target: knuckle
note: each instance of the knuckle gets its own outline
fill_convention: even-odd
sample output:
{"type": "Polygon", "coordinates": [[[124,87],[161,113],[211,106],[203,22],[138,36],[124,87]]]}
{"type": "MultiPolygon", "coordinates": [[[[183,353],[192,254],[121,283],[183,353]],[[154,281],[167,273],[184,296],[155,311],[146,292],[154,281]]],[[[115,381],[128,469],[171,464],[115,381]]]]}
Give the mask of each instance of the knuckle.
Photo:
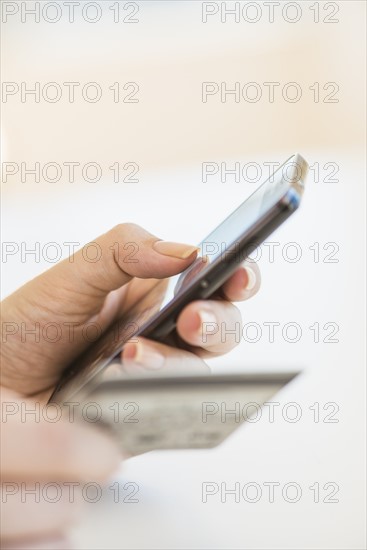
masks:
{"type": "Polygon", "coordinates": [[[121,238],[140,229],[141,228],[137,225],[133,223],[125,222],[127,223],[122,223],[115,225],[111,231],[111,232],[115,237],[116,238],[121,238]]]}

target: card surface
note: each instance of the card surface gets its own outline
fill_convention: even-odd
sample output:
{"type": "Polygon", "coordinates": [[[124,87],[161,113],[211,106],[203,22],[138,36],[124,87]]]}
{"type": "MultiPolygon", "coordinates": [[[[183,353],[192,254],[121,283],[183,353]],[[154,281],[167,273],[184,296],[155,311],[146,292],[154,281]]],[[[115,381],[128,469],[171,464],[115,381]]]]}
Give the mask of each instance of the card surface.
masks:
{"type": "Polygon", "coordinates": [[[113,431],[124,451],[134,454],[161,449],[186,449],[215,447],[245,421],[258,415],[262,405],[299,373],[292,373],[207,375],[184,376],[124,378],[103,382],[80,400],[79,413],[85,421],[101,423],[113,431]]]}

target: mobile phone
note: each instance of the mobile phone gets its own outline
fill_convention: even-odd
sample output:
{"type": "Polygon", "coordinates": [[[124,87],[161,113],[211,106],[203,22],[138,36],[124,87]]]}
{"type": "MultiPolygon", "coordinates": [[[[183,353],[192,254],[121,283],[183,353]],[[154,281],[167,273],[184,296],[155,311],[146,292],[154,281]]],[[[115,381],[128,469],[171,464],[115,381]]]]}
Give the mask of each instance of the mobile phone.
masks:
{"type": "Polygon", "coordinates": [[[92,344],[64,373],[52,396],[51,401],[62,403],[73,398],[86,384],[90,384],[120,353],[126,341],[134,337],[143,336],[154,340],[163,341],[174,331],[178,315],[187,304],[194,300],[209,298],[229,277],[244,260],[278,227],[299,207],[301,200],[308,168],[307,162],[299,154],[295,154],[276,170],[273,174],[212,232],[199,245],[200,251],[196,260],[182,274],[162,280],[158,280],[154,287],[131,308],[123,317],[115,322],[98,341],[92,344]]]}
{"type": "Polygon", "coordinates": [[[86,385],[73,403],[73,411],[80,421],[92,422],[108,429],[124,452],[135,455],[154,450],[211,448],[220,444],[235,430],[246,421],[255,423],[266,417],[266,405],[271,406],[269,399],[285,385],[297,376],[297,371],[283,373],[257,373],[209,375],[145,376],[104,381],[90,389],[86,385]]]}

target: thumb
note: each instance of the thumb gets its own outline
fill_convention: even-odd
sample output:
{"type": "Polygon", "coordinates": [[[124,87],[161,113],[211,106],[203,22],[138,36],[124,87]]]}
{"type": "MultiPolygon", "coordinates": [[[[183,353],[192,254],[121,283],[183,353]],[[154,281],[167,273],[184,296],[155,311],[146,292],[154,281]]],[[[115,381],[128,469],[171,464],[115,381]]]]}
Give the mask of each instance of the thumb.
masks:
{"type": "Polygon", "coordinates": [[[162,241],[139,226],[132,224],[121,224],[85,246],[74,255],[59,264],[31,282],[33,291],[52,287],[52,293],[58,295],[58,288],[62,289],[61,295],[65,298],[64,291],[68,288],[76,296],[88,295],[86,314],[90,316],[98,311],[108,293],[122,286],[130,281],[132,277],[143,278],[164,278],[177,274],[189,266],[195,258],[197,253],[197,247],[184,244],[162,241]]]}

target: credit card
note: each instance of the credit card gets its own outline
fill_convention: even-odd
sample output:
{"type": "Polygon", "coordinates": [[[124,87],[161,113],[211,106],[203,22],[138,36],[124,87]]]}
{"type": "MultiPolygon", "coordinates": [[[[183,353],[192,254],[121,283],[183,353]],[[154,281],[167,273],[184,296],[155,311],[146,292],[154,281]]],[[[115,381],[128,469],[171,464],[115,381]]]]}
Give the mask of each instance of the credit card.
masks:
{"type": "Polygon", "coordinates": [[[261,413],[261,407],[283,387],[297,376],[298,372],[281,373],[200,375],[158,376],[150,376],[129,377],[103,381],[90,392],[86,386],[83,396],[77,397],[74,407],[80,419],[86,422],[102,424],[112,431],[123,451],[134,454],[161,449],[199,449],[215,447],[225,440],[235,429],[248,420],[256,421],[256,417],[261,413]]]}

